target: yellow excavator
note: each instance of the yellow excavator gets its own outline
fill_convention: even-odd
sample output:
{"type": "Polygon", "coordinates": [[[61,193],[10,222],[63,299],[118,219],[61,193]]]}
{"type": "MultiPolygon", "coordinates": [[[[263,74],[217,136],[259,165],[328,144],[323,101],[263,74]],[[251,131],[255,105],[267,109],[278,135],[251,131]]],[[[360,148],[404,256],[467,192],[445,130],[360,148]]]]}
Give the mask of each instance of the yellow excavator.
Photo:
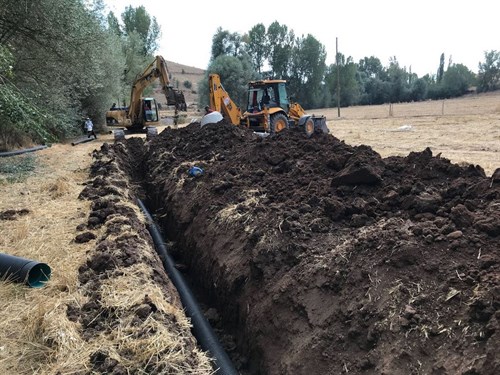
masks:
{"type": "Polygon", "coordinates": [[[234,125],[245,126],[257,132],[276,133],[288,128],[297,127],[303,128],[309,137],[316,131],[329,134],[325,116],[308,115],[300,104],[290,101],[286,89],[286,81],[277,79],[252,81],[248,83],[247,109],[244,113],[232,100],[222,85],[219,74],[209,74],[209,97],[211,110],[220,112],[225,119],[234,125]]]}
{"type": "Polygon", "coordinates": [[[154,61],[149,64],[142,74],[138,75],[133,84],[131,92],[130,103],[128,107],[116,107],[114,104],[106,114],[106,124],[111,127],[125,128],[132,132],[150,128],[160,124],[160,119],[158,111],[158,105],[155,99],[151,97],[142,97],[144,89],[150,85],[158,79],[160,80],[161,86],[167,100],[167,105],[171,105],[175,106],[176,111],[186,111],[187,107],[184,95],[181,90],[173,88],[170,84],[169,75],[166,62],[162,56],[156,56],[154,61]]]}

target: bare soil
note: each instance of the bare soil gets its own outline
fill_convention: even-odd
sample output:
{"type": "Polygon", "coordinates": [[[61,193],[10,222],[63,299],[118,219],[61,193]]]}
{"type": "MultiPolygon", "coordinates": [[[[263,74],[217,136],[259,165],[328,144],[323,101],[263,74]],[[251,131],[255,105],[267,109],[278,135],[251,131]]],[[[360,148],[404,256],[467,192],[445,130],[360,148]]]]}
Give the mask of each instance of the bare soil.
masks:
{"type": "Polygon", "coordinates": [[[330,135],[315,134],[310,140],[300,132],[291,130],[263,139],[246,130],[220,123],[200,128],[197,123],[178,130],[167,129],[141,149],[135,140],[126,141],[126,149],[138,160],[138,149],[144,153],[139,169],[133,169],[126,158],[121,165],[133,176],[143,175],[148,199],[170,240],[175,241],[176,256],[185,264],[196,283],[204,289],[226,329],[233,334],[236,346],[230,349],[242,373],[295,374],[356,374],[497,374],[500,370],[500,362],[496,354],[499,343],[500,293],[499,283],[500,183],[499,178],[487,176],[482,168],[474,165],[460,166],[425,149],[402,157],[383,158],[368,146],[351,146],[330,135]],[[188,172],[193,165],[204,169],[202,176],[192,177],[188,172]]]}

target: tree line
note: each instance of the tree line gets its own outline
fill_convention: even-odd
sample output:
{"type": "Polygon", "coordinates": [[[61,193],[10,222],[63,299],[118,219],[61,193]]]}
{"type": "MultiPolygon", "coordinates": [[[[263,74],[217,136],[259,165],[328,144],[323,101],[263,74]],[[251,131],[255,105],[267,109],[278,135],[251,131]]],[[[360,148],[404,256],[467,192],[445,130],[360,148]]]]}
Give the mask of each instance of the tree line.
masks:
{"type": "Polygon", "coordinates": [[[83,119],[89,115],[98,126],[104,122],[104,114],[113,102],[128,102],[132,80],[152,61],[160,35],[160,28],[155,18],[150,16],[143,7],[134,8],[129,5],[120,16],[121,20],[112,13],[106,14],[103,0],[0,0],[0,150],[26,145],[31,142],[40,143],[55,142],[81,133],[83,119]]]}
{"type": "MultiPolygon", "coordinates": [[[[500,89],[500,51],[485,51],[484,60],[478,64],[479,72],[475,74],[462,64],[453,62],[450,58],[446,65],[444,52],[440,57],[440,61],[435,74],[429,74],[419,77],[409,69],[400,65],[395,56],[390,59],[388,66],[384,66],[378,57],[373,56],[365,57],[357,62],[341,53],[337,54],[335,64],[326,65],[326,49],[313,35],[297,36],[288,26],[275,21],[266,28],[261,22],[242,35],[218,28],[212,39],[211,57],[206,73],[218,73],[226,89],[237,103],[243,106],[245,101],[246,83],[250,80],[270,77],[287,80],[289,95],[306,109],[335,107],[338,101],[341,106],[364,105],[416,101],[457,97],[468,93],[471,87],[476,87],[478,93],[500,89]]],[[[199,85],[200,103],[206,103],[208,95],[207,78],[199,85]]]]}

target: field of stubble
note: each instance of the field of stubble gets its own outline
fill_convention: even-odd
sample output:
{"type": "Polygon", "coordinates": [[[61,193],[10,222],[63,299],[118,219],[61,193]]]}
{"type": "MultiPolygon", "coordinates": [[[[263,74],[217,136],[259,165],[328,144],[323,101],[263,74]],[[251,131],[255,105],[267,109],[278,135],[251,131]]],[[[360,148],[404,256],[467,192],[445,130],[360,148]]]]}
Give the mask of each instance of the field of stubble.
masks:
{"type": "Polygon", "coordinates": [[[429,147],[435,155],[439,154],[455,163],[463,163],[479,165],[484,168],[487,175],[491,175],[495,169],[500,167],[500,92],[467,96],[462,98],[446,100],[396,104],[391,105],[363,106],[341,108],[339,118],[337,108],[323,109],[313,113],[326,115],[328,125],[333,135],[351,145],[369,145],[383,157],[392,156],[405,156],[412,151],[421,151],[429,147]]]}

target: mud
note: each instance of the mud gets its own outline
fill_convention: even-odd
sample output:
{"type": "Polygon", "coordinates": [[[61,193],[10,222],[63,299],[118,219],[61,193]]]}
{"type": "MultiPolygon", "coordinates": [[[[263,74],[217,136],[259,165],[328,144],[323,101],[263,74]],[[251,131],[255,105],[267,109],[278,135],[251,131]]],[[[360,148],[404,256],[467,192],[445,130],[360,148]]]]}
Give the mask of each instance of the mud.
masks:
{"type": "MultiPolygon", "coordinates": [[[[193,124],[178,130],[168,129],[144,145],[134,138],[105,150],[114,153],[135,183],[130,190],[143,194],[174,246],[176,256],[189,270],[190,275],[212,303],[211,318],[233,334],[240,371],[245,374],[500,374],[500,362],[498,358],[500,306],[499,266],[500,221],[500,184],[497,177],[486,175],[480,166],[459,166],[444,158],[433,156],[430,148],[404,157],[382,158],[368,146],[351,147],[330,135],[316,134],[309,138],[297,131],[286,131],[264,139],[247,130],[220,123],[203,127],[193,124]],[[194,166],[201,167],[203,174],[192,177],[188,171],[194,166]]],[[[99,210],[88,223],[90,228],[106,219],[106,206],[96,206],[99,210]]],[[[88,272],[99,272],[89,263],[88,272]]],[[[94,273],[84,280],[97,279],[94,273]]]]}

